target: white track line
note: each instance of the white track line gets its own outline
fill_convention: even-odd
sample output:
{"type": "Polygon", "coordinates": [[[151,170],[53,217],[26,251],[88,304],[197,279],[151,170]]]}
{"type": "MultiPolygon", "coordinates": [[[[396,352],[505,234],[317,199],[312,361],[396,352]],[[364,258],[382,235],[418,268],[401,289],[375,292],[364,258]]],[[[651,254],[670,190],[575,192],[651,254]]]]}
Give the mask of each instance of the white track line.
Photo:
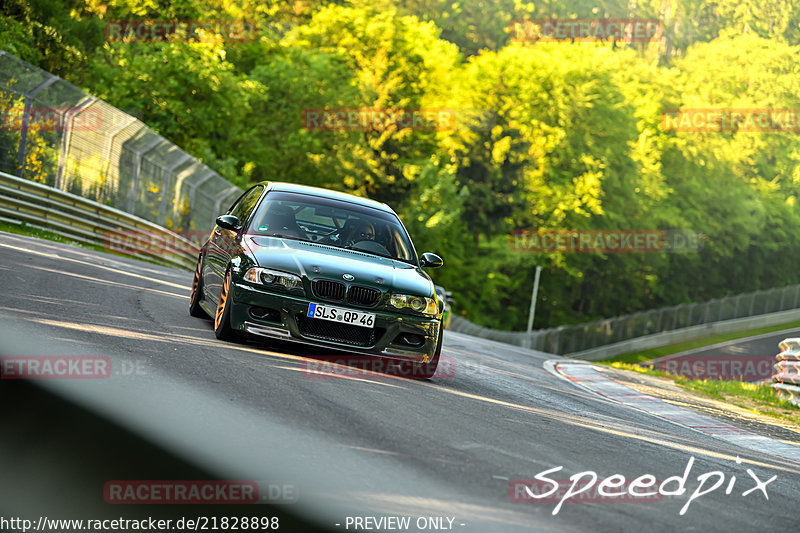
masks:
{"type": "Polygon", "coordinates": [[[742,447],[800,463],[800,447],[771,439],[704,415],[698,414],[681,408],[657,398],[642,393],[607,376],[604,368],[581,362],[571,361],[548,360],[544,364],[545,369],[559,377],[608,399],[650,414],[675,424],[742,447]]]}

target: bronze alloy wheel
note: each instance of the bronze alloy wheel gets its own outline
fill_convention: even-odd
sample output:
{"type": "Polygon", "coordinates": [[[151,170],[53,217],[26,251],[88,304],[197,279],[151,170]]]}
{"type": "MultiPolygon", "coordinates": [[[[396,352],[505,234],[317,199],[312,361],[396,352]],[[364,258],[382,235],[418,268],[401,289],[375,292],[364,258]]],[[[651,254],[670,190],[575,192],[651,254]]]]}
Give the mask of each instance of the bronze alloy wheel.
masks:
{"type": "Polygon", "coordinates": [[[199,258],[192,284],[189,307],[189,312],[191,316],[202,318],[208,318],[207,314],[200,305],[201,294],[202,290],[201,276],[202,264],[202,258],[199,258]]]}
{"type": "Polygon", "coordinates": [[[230,269],[228,269],[223,280],[220,296],[215,315],[214,326],[216,338],[223,340],[233,340],[237,338],[236,332],[231,328],[230,321],[230,315],[231,301],[230,294],[231,276],[230,269]]]}
{"type": "Polygon", "coordinates": [[[215,317],[215,329],[219,329],[223,316],[225,309],[226,304],[229,290],[230,278],[230,272],[227,272],[223,282],[219,302],[216,310],[215,317]]]}

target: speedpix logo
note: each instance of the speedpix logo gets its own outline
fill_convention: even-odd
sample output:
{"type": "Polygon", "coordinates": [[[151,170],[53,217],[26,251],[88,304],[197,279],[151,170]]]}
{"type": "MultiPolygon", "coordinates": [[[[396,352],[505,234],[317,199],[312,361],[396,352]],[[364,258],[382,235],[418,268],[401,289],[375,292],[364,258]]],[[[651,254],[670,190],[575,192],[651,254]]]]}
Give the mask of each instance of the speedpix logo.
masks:
{"type": "MultiPolygon", "coordinates": [[[[554,496],[557,502],[552,514],[557,515],[567,500],[580,501],[581,496],[596,487],[596,494],[592,495],[591,501],[609,500],[630,501],[634,499],[641,499],[645,501],[656,501],[665,496],[680,497],[688,493],[687,488],[695,461],[694,457],[690,457],[682,475],[671,476],[659,483],[653,474],[644,474],[629,482],[623,475],[615,474],[601,480],[595,471],[578,472],[569,477],[570,484],[566,491],[563,490],[564,481],[548,477],[562,470],[564,466],[558,466],[541,472],[534,476],[534,480],[514,480],[509,483],[509,496],[512,502],[521,503],[532,503],[553,501],[554,496]]],[[[725,486],[724,491],[726,496],[741,488],[737,483],[737,476],[732,474],[728,478],[723,471],[712,471],[697,475],[696,479],[698,483],[679,512],[680,516],[686,514],[692,502],[725,486]]],[[[760,492],[766,501],[769,498],[766,486],[776,480],[776,475],[764,480],[751,469],[746,468],[751,485],[740,493],[741,498],[760,492]]],[[[737,456],[736,463],[741,465],[741,461],[737,456]]]]}

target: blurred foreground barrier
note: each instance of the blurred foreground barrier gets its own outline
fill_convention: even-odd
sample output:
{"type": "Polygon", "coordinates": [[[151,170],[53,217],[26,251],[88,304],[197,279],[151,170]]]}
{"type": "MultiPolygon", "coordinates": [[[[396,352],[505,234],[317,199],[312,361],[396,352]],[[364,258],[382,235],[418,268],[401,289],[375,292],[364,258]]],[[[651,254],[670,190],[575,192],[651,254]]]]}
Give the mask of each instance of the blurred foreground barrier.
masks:
{"type": "Polygon", "coordinates": [[[108,251],[122,252],[137,257],[156,260],[176,267],[193,269],[200,248],[194,243],[158,225],[125,212],[70,193],[0,172],[0,220],[17,224],[24,222],[27,226],[46,230],[83,244],[101,246],[108,251]]]}
{"type": "Polygon", "coordinates": [[[780,396],[787,399],[796,405],[800,406],[800,338],[790,338],[782,341],[779,345],[781,351],[776,357],[776,362],[774,366],[773,382],[772,387],[778,392],[780,396]]]}

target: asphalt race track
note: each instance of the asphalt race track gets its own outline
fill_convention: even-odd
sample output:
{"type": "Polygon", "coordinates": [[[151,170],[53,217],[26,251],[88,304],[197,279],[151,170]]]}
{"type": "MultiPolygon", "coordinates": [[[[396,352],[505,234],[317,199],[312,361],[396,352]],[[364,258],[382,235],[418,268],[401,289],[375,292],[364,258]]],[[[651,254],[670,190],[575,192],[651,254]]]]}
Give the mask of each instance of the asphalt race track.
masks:
{"type": "Polygon", "coordinates": [[[264,480],[292,488],[293,502],[276,505],[329,531],[354,531],[354,517],[411,516],[411,531],[443,529],[479,533],[515,531],[716,531],[797,530],[800,495],[800,464],[709,436],[615,402],[553,375],[543,364],[554,356],[450,333],[444,338],[445,376],[426,382],[346,369],[334,375],[313,373],[339,354],[288,345],[229,344],[215,340],[211,322],[190,317],[186,309],[192,274],[31,238],[0,234],[0,354],[7,356],[60,355],[108,356],[113,371],[107,379],[38,380],[36,386],[125,430],[127,443],[148,443],[101,452],[77,443],[89,429],[75,427],[71,448],[58,443],[46,418],[10,416],[27,408],[27,400],[8,392],[16,380],[2,380],[4,418],[0,432],[0,511],[3,515],[95,518],[101,515],[127,516],[130,506],[104,502],[103,479],[175,479],[176,472],[157,468],[180,461],[217,479],[264,480]],[[672,476],[682,476],[693,457],[684,495],[619,501],[612,498],[569,499],[553,514],[564,491],[546,501],[512,501],[509,485],[562,465],[563,469],[546,476],[558,480],[591,470],[601,479],[620,473],[629,481],[649,473],[660,483],[672,476]],[[145,478],[129,467],[150,444],[175,459],[152,462],[145,478]],[[721,475],[720,487],[688,502],[690,495],[710,490],[721,475]],[[778,476],[759,491],[752,475],[763,481],[778,476]]]}
{"type": "MultiPolygon", "coordinates": [[[[771,381],[772,367],[776,355],[780,352],[779,343],[788,338],[796,338],[800,336],[800,328],[793,328],[780,331],[762,334],[749,337],[721,342],[713,345],[697,348],[665,356],[648,362],[660,369],[665,369],[670,361],[674,369],[680,369],[683,362],[688,362],[689,368],[696,362],[735,360],[739,358],[745,360],[751,360],[757,365],[762,361],[767,361],[770,365],[766,368],[764,363],[759,367],[767,372],[738,376],[745,381],[759,381],[765,379],[771,381]]],[[[729,375],[722,379],[739,379],[729,375]]],[[[686,377],[694,377],[690,371],[686,377]]]]}
{"type": "Polygon", "coordinates": [[[691,355],[694,357],[704,357],[717,356],[730,358],[743,355],[750,356],[757,356],[773,357],[780,352],[779,343],[783,340],[789,338],[800,337],[800,328],[794,328],[777,332],[769,333],[743,339],[738,339],[721,343],[700,349],[675,354],[676,356],[691,355]]]}

